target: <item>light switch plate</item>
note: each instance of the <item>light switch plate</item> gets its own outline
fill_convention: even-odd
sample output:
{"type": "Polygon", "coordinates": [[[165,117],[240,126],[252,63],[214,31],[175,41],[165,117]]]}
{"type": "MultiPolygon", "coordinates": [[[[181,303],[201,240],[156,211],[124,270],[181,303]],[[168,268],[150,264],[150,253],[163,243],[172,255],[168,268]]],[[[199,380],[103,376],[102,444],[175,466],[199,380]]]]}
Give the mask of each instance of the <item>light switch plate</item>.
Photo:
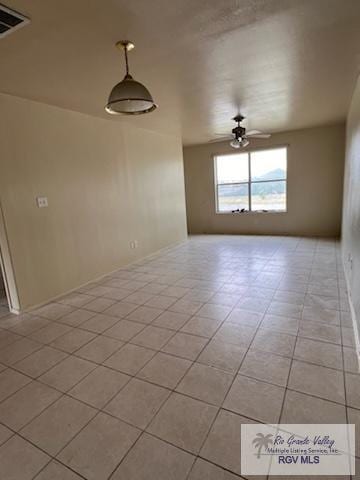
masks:
{"type": "Polygon", "coordinates": [[[42,197],[38,196],[40,197],[36,197],[36,201],[38,208],[44,208],[48,207],[48,201],[47,197],[42,197]]]}

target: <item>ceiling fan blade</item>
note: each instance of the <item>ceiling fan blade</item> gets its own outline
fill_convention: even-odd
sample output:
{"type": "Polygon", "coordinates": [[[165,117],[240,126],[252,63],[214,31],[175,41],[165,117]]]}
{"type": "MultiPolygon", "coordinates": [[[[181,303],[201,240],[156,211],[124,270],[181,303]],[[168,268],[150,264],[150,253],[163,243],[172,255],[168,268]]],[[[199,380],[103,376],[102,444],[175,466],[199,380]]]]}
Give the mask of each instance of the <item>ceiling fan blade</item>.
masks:
{"type": "Polygon", "coordinates": [[[246,132],[247,137],[248,136],[250,135],[264,133],[258,130],[250,130],[246,132]]]}
{"type": "Polygon", "coordinates": [[[225,136],[227,137],[222,137],[214,139],[208,141],[208,143],[212,143],[225,141],[230,140],[234,137],[232,136],[225,136]]]}
{"type": "Polygon", "coordinates": [[[271,134],[263,133],[254,133],[250,134],[246,134],[246,137],[251,138],[258,138],[263,139],[270,138],[271,136],[271,134]]]}

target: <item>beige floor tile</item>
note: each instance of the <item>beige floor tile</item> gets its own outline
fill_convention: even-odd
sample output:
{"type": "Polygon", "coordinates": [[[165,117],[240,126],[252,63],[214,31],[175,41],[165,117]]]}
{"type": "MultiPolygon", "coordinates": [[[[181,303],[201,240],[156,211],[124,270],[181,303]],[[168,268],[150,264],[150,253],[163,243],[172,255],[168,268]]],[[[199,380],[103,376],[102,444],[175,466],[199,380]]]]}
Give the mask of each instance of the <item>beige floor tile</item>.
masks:
{"type": "Polygon", "coordinates": [[[346,346],[350,347],[355,348],[355,341],[354,337],[353,328],[341,327],[341,340],[343,345],[346,346]]]}
{"type": "Polygon", "coordinates": [[[300,320],[284,316],[276,315],[266,314],[263,319],[261,323],[261,328],[269,329],[274,332],[281,332],[293,335],[297,334],[299,326],[299,321],[300,320]]]}
{"type": "Polygon", "coordinates": [[[91,341],[76,352],[76,356],[78,356],[87,360],[97,363],[102,363],[108,358],[115,352],[121,348],[125,344],[122,341],[102,335],[98,335],[95,339],[91,341]]]}
{"type": "Polygon", "coordinates": [[[145,292],[136,291],[127,297],[126,296],[126,301],[132,303],[139,305],[142,305],[147,302],[152,298],[153,298],[153,295],[145,292]]]}
{"type": "Polygon", "coordinates": [[[205,303],[197,312],[197,316],[209,318],[216,320],[225,320],[225,319],[229,314],[231,312],[231,308],[227,306],[214,304],[210,303],[205,303]]]}
{"type": "Polygon", "coordinates": [[[305,361],[328,367],[342,370],[342,355],[341,346],[325,342],[322,342],[299,337],[297,341],[294,354],[294,358],[305,361]]]}
{"type": "Polygon", "coordinates": [[[5,330],[1,330],[3,331],[0,331],[0,348],[3,349],[17,341],[22,339],[22,336],[16,334],[10,331],[5,330]]]}
{"type": "Polygon", "coordinates": [[[190,288],[178,286],[170,286],[168,287],[162,291],[162,295],[170,296],[171,297],[180,298],[190,291],[190,288]]]}
{"type": "Polygon", "coordinates": [[[255,313],[264,314],[268,308],[271,301],[267,298],[255,297],[252,295],[248,296],[243,296],[237,304],[237,307],[241,309],[250,311],[255,313]]]}
{"type": "Polygon", "coordinates": [[[68,294],[60,299],[59,298],[58,303],[69,305],[73,307],[79,308],[88,303],[92,300],[94,299],[94,297],[83,293],[74,292],[69,294],[68,294]]]}
{"type": "Polygon", "coordinates": [[[153,322],[159,315],[163,313],[164,310],[159,308],[155,308],[148,306],[139,306],[138,308],[129,314],[126,318],[127,320],[131,320],[135,322],[139,322],[143,324],[149,324],[153,322]]]}
{"type": "Polygon", "coordinates": [[[217,408],[200,401],[175,393],[173,393],[151,423],[147,430],[162,439],[193,453],[198,453],[205,439],[218,410],[217,408]]]}
{"type": "Polygon", "coordinates": [[[161,350],[166,353],[167,353],[184,358],[191,360],[195,360],[208,342],[208,339],[197,336],[179,332],[172,337],[161,350]]]}
{"type": "Polygon", "coordinates": [[[249,346],[255,334],[255,328],[247,326],[228,323],[224,323],[219,329],[214,337],[215,340],[226,343],[230,343],[245,348],[249,346]]]}
{"type": "Polygon", "coordinates": [[[112,480],[186,480],[194,460],[193,456],[171,445],[149,435],[145,433],[136,444],[120,465],[113,475],[112,480]]]}
{"type": "Polygon", "coordinates": [[[360,374],[345,373],[346,396],[346,400],[348,405],[354,408],[360,409],[360,374]]]}
{"type": "Polygon", "coordinates": [[[240,299],[240,295],[218,292],[211,296],[207,301],[212,304],[220,305],[224,306],[233,307],[237,304],[240,299]]]}
{"type": "Polygon", "coordinates": [[[136,309],[139,306],[137,304],[126,302],[128,301],[122,301],[114,304],[104,311],[103,313],[108,315],[117,317],[122,318],[124,317],[136,309]]]}
{"type": "Polygon", "coordinates": [[[284,316],[292,318],[301,318],[303,307],[302,305],[296,305],[289,303],[274,301],[272,301],[268,308],[267,313],[273,315],[277,315],[284,316]]]}
{"type": "Polygon", "coordinates": [[[262,319],[263,318],[263,314],[252,312],[246,310],[242,310],[238,308],[235,308],[226,319],[226,323],[233,323],[237,325],[243,325],[251,327],[257,327],[262,319]]]}
{"type": "Polygon", "coordinates": [[[178,330],[190,319],[190,315],[189,315],[167,311],[165,311],[158,317],[153,321],[152,325],[156,326],[170,329],[174,330],[178,330]]]}
{"type": "Polygon", "coordinates": [[[324,323],[330,325],[340,325],[340,313],[335,310],[330,310],[313,306],[304,306],[302,317],[305,320],[324,323]]]}
{"type": "Polygon", "coordinates": [[[223,407],[234,412],[265,423],[277,423],[279,419],[284,395],[286,389],[240,375],[238,375],[233,384],[224,402],[223,407]]]}
{"type": "Polygon", "coordinates": [[[70,306],[57,303],[50,303],[32,312],[33,314],[41,316],[47,318],[51,320],[57,320],[62,317],[63,317],[69,313],[74,310],[74,308],[70,306]]]}
{"type": "Polygon", "coordinates": [[[21,338],[21,339],[9,345],[5,348],[0,351],[0,361],[4,364],[10,366],[27,357],[34,352],[42,348],[42,344],[28,338],[21,338]]]}
{"type": "Polygon", "coordinates": [[[44,346],[39,350],[35,351],[34,353],[20,361],[15,364],[14,367],[21,372],[34,378],[39,376],[54,366],[61,361],[65,359],[68,355],[65,353],[48,346],[44,346]]]}
{"type": "Polygon", "coordinates": [[[312,293],[308,293],[305,298],[305,305],[321,309],[338,310],[340,310],[340,303],[338,298],[330,296],[326,296],[314,294],[312,293]]]}
{"type": "Polygon", "coordinates": [[[174,334],[174,332],[168,329],[159,328],[159,327],[148,326],[138,334],[133,338],[132,337],[131,343],[153,349],[158,350],[162,348],[174,334]]]}
{"type": "Polygon", "coordinates": [[[150,422],[161,407],[170,394],[169,390],[138,379],[134,378],[117,394],[105,408],[106,412],[119,418],[141,429],[145,429],[150,422]]]}
{"type": "Polygon", "coordinates": [[[130,380],[129,376],[114,370],[101,366],[99,366],[88,375],[74,387],[69,392],[70,395],[98,409],[102,409],[106,403],[110,401],[113,396],[123,388],[126,383],[130,380]]]}
{"type": "Polygon", "coordinates": [[[72,331],[72,327],[61,323],[53,322],[45,327],[33,333],[30,337],[35,341],[40,342],[44,344],[48,344],[52,342],[57,338],[71,331],[72,331]]]}
{"type": "Polygon", "coordinates": [[[63,396],[22,429],[21,434],[23,436],[43,450],[54,456],[83,428],[98,411],[68,396],[63,396]]]}
{"type": "Polygon", "coordinates": [[[9,330],[16,334],[25,336],[30,335],[35,332],[43,328],[52,322],[42,317],[33,316],[29,318],[26,318],[18,324],[9,330]]]}
{"type": "Polygon", "coordinates": [[[246,352],[246,349],[240,346],[222,342],[217,340],[211,340],[201,353],[197,360],[197,362],[215,367],[232,373],[236,373],[246,352]]]}
{"type": "Polygon", "coordinates": [[[295,345],[296,337],[284,333],[272,332],[267,329],[259,329],[255,336],[250,349],[254,349],[267,352],[292,357],[295,345]]]}
{"type": "Polygon", "coordinates": [[[71,388],[94,369],[96,365],[85,360],[74,356],[70,356],[39,377],[39,381],[44,383],[63,392],[67,391],[71,388]]]}
{"type": "Polygon", "coordinates": [[[194,288],[187,293],[182,297],[183,300],[190,301],[195,301],[207,303],[205,302],[213,303],[217,303],[215,302],[210,302],[210,301],[214,296],[214,292],[212,291],[202,290],[194,288]]]}
{"type": "Polygon", "coordinates": [[[104,332],[104,335],[127,342],[133,338],[145,328],[145,325],[140,323],[124,319],[119,321],[109,329],[104,332]]]}
{"type": "Polygon", "coordinates": [[[9,429],[3,425],[0,424],[0,445],[1,445],[7,441],[14,433],[9,429]]]}
{"type": "Polygon", "coordinates": [[[140,431],[121,421],[103,413],[99,413],[65,448],[58,456],[59,460],[66,464],[89,480],[106,480],[110,475],[134,443],[140,434],[140,431]]]}
{"type": "Polygon", "coordinates": [[[191,365],[191,361],[165,354],[160,352],[155,355],[144,367],[137,375],[138,377],[161,386],[163,386],[172,389],[176,387],[179,382],[191,365]]]}
{"type": "Polygon", "coordinates": [[[284,290],[279,290],[275,292],[273,299],[274,301],[298,305],[303,305],[304,303],[305,295],[304,293],[288,291],[284,290]]]}
{"type": "Polygon", "coordinates": [[[323,398],[329,400],[341,403],[345,403],[343,372],[336,370],[299,361],[294,360],[291,369],[288,386],[290,388],[305,393],[323,398]]]}
{"type": "Polygon", "coordinates": [[[176,389],[180,393],[182,393],[214,405],[221,405],[228,391],[233,380],[233,375],[229,373],[210,366],[194,363],[184,377],[176,389]]]}
{"type": "Polygon", "coordinates": [[[95,313],[101,313],[116,303],[116,301],[115,300],[103,297],[98,297],[93,300],[85,305],[84,308],[85,309],[95,313]]]}
{"type": "MultiPolygon", "coordinates": [[[[188,301],[180,299],[181,300],[176,301],[174,304],[169,307],[169,310],[174,312],[187,314],[192,315],[194,315],[201,307],[203,305],[202,302],[192,301],[188,301]]],[[[167,294],[165,292],[164,290],[163,294],[167,294]]]]}
{"type": "Polygon", "coordinates": [[[51,458],[40,450],[18,436],[16,434],[0,447],[0,454],[1,476],[2,480],[31,480],[49,461],[51,458]]]}
{"type": "Polygon", "coordinates": [[[74,352],[95,338],[96,334],[88,331],[79,329],[80,328],[76,328],[71,331],[53,341],[50,345],[51,346],[58,349],[68,353],[72,353],[74,352]]]}
{"type": "MultiPolygon", "coordinates": [[[[348,423],[350,424],[354,424],[355,426],[355,455],[360,458],[360,437],[359,433],[360,429],[360,410],[355,409],[347,407],[348,423]]],[[[359,474],[359,470],[355,473],[359,474]]]]}
{"type": "Polygon", "coordinates": [[[344,345],[343,349],[344,361],[344,369],[349,372],[359,374],[360,372],[359,362],[359,358],[354,348],[346,347],[344,345]]]}
{"type": "Polygon", "coordinates": [[[79,476],[68,468],[55,460],[52,460],[35,478],[34,480],[81,480],[82,477],[79,476]]]}
{"type": "Polygon", "coordinates": [[[0,404],[0,421],[13,430],[17,431],[39,414],[47,407],[61,396],[61,393],[47,386],[35,381],[33,381],[19,390],[0,404]]]}
{"type": "Polygon", "coordinates": [[[146,285],[139,290],[140,291],[156,295],[160,294],[167,286],[162,284],[154,283],[150,283],[146,285]]]}
{"type": "Polygon", "coordinates": [[[247,354],[241,366],[239,373],[256,379],[261,380],[280,386],[286,386],[291,364],[291,359],[266,352],[262,352],[258,350],[250,350],[247,354]]]}
{"type": "Polygon", "coordinates": [[[119,321],[118,317],[114,316],[111,316],[107,314],[97,314],[88,320],[81,324],[81,329],[87,330],[91,332],[100,334],[111,327],[119,321]]]}
{"type": "Polygon", "coordinates": [[[323,324],[325,323],[304,320],[300,322],[298,336],[304,337],[316,340],[324,341],[341,345],[341,339],[340,328],[336,326],[323,324]]]}
{"type": "Polygon", "coordinates": [[[59,319],[58,322],[66,324],[70,326],[76,327],[80,325],[91,318],[91,317],[95,316],[95,312],[90,311],[83,309],[77,309],[75,310],[74,310],[70,313],[59,319]]]}
{"type": "Polygon", "coordinates": [[[144,304],[147,306],[154,307],[162,310],[166,309],[176,302],[176,298],[163,295],[156,295],[153,297],[144,304]]]}
{"type": "Polygon", "coordinates": [[[203,317],[193,316],[181,329],[181,331],[187,333],[202,336],[207,338],[211,338],[222,323],[222,320],[211,319],[203,317]]]}
{"type": "Polygon", "coordinates": [[[0,372],[0,401],[1,401],[8,397],[27,384],[31,382],[31,378],[28,377],[14,370],[10,369],[7,369],[0,372]]]}
{"type": "Polygon", "coordinates": [[[122,348],[107,359],[104,363],[104,365],[115,369],[130,375],[134,375],[154,356],[156,352],[152,350],[142,347],[130,344],[125,344],[122,348]]]}
{"type": "MultiPolygon", "coordinates": [[[[221,409],[216,419],[204,444],[200,452],[200,456],[239,475],[241,472],[241,424],[253,423],[250,419],[242,417],[233,413],[221,409]]],[[[260,480],[261,477],[256,477],[260,480]]]]}
{"type": "Polygon", "coordinates": [[[198,457],[195,463],[187,480],[239,480],[239,477],[219,467],[198,457]]]}
{"type": "Polygon", "coordinates": [[[323,399],[300,393],[288,390],[286,393],[284,405],[281,417],[281,423],[290,423],[299,424],[308,423],[321,424],[346,423],[346,417],[345,406],[334,403],[323,399]]]}

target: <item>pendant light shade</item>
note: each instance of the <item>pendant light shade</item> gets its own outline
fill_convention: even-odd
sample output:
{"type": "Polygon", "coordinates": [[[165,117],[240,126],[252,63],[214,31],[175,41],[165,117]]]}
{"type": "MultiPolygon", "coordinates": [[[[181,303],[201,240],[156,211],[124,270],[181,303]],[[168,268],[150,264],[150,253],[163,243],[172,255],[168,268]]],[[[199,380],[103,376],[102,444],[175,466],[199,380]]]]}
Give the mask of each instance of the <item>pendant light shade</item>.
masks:
{"type": "Polygon", "coordinates": [[[121,41],[116,44],[116,46],[124,50],[126,66],[126,74],[123,80],[114,86],[109,96],[108,102],[105,108],[106,111],[111,114],[121,114],[134,115],[143,114],[151,112],[157,108],[151,95],[147,88],[142,84],[133,79],[129,72],[127,52],[133,49],[134,45],[130,42],[126,41],[121,41]]]}

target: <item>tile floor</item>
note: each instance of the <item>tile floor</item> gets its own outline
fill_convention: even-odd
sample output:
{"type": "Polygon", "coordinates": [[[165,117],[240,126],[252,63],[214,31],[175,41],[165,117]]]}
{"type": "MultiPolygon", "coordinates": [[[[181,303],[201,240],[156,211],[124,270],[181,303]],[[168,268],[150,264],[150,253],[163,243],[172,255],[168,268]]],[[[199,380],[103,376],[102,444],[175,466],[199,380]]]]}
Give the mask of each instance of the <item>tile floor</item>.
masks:
{"type": "MultiPolygon", "coordinates": [[[[191,238],[188,242],[131,265],[35,311],[18,316],[6,315],[0,319],[0,474],[2,480],[107,480],[235,480],[240,477],[240,426],[248,422],[323,423],[353,422],[360,428],[360,378],[338,245],[337,241],[280,237],[200,236],[191,238]]],[[[357,444],[357,454],[360,458],[360,439],[357,444]]]]}

